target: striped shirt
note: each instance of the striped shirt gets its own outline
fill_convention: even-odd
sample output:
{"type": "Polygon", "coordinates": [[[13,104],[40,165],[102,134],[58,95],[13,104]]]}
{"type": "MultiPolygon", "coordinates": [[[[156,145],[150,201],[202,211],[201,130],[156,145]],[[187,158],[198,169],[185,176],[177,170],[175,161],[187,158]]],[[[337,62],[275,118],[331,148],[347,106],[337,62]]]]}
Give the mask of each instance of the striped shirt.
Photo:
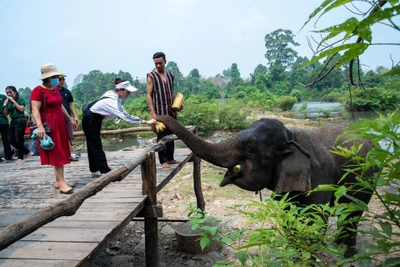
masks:
{"type": "Polygon", "coordinates": [[[172,108],[173,99],[174,95],[174,75],[166,70],[165,72],[167,78],[165,82],[157,72],[153,71],[153,72],[147,74],[147,77],[151,77],[153,81],[153,90],[152,97],[154,110],[157,115],[167,115],[175,117],[176,115],[172,108]]]}

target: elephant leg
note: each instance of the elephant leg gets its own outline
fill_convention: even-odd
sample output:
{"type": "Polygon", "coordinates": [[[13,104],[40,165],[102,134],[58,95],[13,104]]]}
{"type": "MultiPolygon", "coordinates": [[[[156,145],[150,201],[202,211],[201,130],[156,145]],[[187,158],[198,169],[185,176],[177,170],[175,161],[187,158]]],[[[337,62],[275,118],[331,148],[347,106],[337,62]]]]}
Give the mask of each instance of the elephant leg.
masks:
{"type": "Polygon", "coordinates": [[[341,236],[334,241],[339,245],[343,244],[347,246],[344,256],[346,257],[344,258],[349,258],[353,256],[358,253],[358,251],[356,247],[357,243],[357,236],[358,222],[359,218],[361,218],[363,212],[359,212],[355,212],[350,214],[346,219],[347,220],[357,220],[354,222],[350,222],[345,224],[342,231],[341,236]]]}

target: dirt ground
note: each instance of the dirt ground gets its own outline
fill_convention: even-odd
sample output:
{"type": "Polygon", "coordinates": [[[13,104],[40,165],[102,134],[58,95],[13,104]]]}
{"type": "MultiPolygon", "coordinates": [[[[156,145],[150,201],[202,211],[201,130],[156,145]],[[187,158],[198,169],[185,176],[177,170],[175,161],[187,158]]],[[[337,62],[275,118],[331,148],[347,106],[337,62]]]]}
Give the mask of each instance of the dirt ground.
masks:
{"type": "MultiPolygon", "coordinates": [[[[233,205],[246,205],[252,200],[258,201],[261,197],[253,192],[249,192],[232,185],[221,188],[219,182],[226,170],[214,166],[202,160],[202,187],[208,215],[218,218],[227,229],[238,229],[246,226],[247,219],[238,214],[227,216],[233,212],[229,207],[233,205]]],[[[113,266],[111,267],[145,266],[144,231],[144,223],[136,221],[130,223],[114,241],[109,244],[108,248],[92,261],[92,266],[104,267],[113,266]]],[[[159,252],[160,266],[177,267],[205,267],[212,266],[221,259],[234,259],[234,252],[225,247],[220,254],[217,250],[204,254],[194,255],[178,251],[175,229],[181,222],[159,222],[159,252]]],[[[164,219],[175,220],[183,220],[188,219],[188,204],[196,201],[192,186],[192,163],[185,166],[179,173],[157,196],[157,200],[163,207],[164,219]]],[[[291,119],[279,118],[290,128],[306,128],[318,126],[314,122],[300,121],[291,119]]],[[[358,243],[360,246],[377,241],[362,235],[358,235],[358,243]]],[[[372,199],[369,205],[371,211],[376,212],[382,209],[377,199],[372,199]]],[[[360,223],[360,229],[372,229],[377,226],[371,221],[360,223]]],[[[376,265],[385,259],[378,257],[372,266],[376,265]]],[[[268,194],[270,191],[264,190],[262,194],[268,194]]],[[[359,266],[356,264],[350,264],[348,266],[359,266]]]]}

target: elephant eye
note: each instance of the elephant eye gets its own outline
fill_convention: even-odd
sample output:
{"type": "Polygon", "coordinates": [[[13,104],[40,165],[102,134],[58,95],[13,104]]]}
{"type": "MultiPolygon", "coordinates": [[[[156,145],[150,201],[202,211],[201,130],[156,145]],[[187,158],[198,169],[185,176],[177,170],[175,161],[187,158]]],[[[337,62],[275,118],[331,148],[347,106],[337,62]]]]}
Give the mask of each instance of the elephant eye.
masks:
{"type": "Polygon", "coordinates": [[[246,150],[247,154],[251,154],[251,155],[255,153],[254,147],[253,147],[249,145],[246,147],[246,150]]]}

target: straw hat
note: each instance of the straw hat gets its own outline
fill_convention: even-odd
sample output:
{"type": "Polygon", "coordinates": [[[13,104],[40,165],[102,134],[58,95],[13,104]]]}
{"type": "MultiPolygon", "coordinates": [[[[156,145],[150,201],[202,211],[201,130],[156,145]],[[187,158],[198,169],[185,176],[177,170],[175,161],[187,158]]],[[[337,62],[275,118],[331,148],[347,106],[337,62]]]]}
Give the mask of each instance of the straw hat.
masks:
{"type": "Polygon", "coordinates": [[[43,80],[50,77],[57,75],[57,76],[62,74],[62,73],[58,71],[55,65],[51,63],[47,63],[41,66],[41,75],[40,80],[43,80]]]}

